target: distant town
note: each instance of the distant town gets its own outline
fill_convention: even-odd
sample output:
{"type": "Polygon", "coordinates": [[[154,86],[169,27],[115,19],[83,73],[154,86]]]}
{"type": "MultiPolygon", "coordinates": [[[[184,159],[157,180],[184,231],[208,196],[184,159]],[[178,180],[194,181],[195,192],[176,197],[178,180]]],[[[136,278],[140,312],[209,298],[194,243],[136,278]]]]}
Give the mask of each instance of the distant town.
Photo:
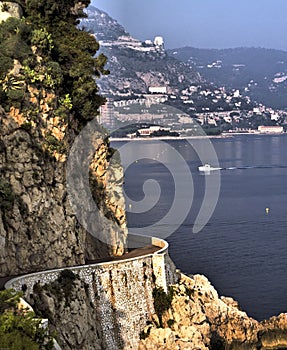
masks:
{"type": "Polygon", "coordinates": [[[148,93],[138,95],[130,93],[123,97],[119,95],[107,98],[106,104],[101,107],[100,123],[111,131],[121,128],[128,131],[120,135],[131,138],[140,137],[167,136],[195,136],[202,135],[203,130],[206,135],[214,135],[238,133],[247,133],[260,134],[273,133],[280,134],[285,132],[287,125],[287,112],[283,110],[275,110],[260,104],[253,105],[249,97],[242,96],[238,89],[227,93],[224,88],[204,89],[200,86],[192,86],[179,92],[179,95],[169,94],[165,86],[151,86],[148,93]],[[129,132],[130,128],[125,128],[126,125],[137,125],[136,130],[129,132]],[[200,105],[194,106],[198,100],[205,101],[200,105]],[[225,104],[225,108],[220,106],[225,104]],[[141,124],[146,124],[143,128],[141,124]]]}
{"type": "MultiPolygon", "coordinates": [[[[176,58],[179,54],[178,50],[168,53],[165,49],[164,37],[157,35],[152,39],[141,41],[132,37],[113,18],[93,7],[88,13],[89,17],[83,20],[83,26],[92,32],[98,38],[102,52],[108,57],[108,67],[111,73],[99,81],[100,90],[107,99],[106,105],[102,106],[98,121],[110,131],[120,137],[138,138],[163,136],[182,137],[206,135],[216,135],[238,133],[255,133],[259,134],[272,133],[280,134],[285,132],[287,128],[287,110],[271,107],[259,102],[250,94],[257,85],[257,81],[249,80],[248,84],[238,88],[213,83],[203,79],[200,73],[204,67],[208,71],[219,71],[225,64],[219,58],[207,63],[192,66],[193,58],[189,58],[185,63],[176,58]]],[[[284,84],[286,78],[283,72],[277,72],[271,84],[284,84]]],[[[232,64],[232,74],[239,74],[246,66],[239,62],[232,64]]]]}

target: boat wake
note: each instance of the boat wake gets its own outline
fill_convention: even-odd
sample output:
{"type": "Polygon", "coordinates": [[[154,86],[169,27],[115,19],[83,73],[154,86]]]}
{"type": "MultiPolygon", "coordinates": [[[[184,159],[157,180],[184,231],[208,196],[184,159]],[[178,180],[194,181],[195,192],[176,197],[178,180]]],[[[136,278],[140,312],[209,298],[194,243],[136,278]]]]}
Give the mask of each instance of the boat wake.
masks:
{"type": "Polygon", "coordinates": [[[205,172],[207,173],[211,171],[230,170],[238,170],[257,169],[279,169],[277,168],[287,169],[287,165],[263,165],[247,166],[229,167],[212,167],[212,166],[208,164],[205,164],[198,167],[198,169],[199,172],[205,172]]]}
{"type": "Polygon", "coordinates": [[[287,165],[269,165],[271,166],[265,165],[259,165],[257,166],[247,166],[229,167],[222,167],[221,170],[237,170],[254,169],[268,169],[285,168],[286,170],[287,166],[287,165]]]}

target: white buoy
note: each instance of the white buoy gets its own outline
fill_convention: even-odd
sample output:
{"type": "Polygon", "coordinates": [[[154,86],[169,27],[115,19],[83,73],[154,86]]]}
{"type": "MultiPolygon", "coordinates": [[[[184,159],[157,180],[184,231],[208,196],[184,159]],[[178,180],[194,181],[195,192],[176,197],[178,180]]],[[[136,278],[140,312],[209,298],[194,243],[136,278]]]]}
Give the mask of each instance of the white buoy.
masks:
{"type": "Polygon", "coordinates": [[[269,214],[270,209],[267,207],[265,209],[266,214],[269,214]]]}

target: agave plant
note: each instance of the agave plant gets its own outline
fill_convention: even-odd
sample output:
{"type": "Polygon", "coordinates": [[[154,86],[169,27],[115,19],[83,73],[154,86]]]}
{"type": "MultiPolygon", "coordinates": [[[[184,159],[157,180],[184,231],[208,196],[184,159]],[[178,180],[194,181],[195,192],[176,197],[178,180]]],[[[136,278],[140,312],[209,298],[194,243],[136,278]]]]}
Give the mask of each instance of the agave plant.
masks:
{"type": "Polygon", "coordinates": [[[14,76],[10,75],[6,75],[4,79],[0,80],[0,82],[2,86],[2,90],[7,93],[10,90],[17,90],[22,89],[22,82],[16,79],[14,76]]]}

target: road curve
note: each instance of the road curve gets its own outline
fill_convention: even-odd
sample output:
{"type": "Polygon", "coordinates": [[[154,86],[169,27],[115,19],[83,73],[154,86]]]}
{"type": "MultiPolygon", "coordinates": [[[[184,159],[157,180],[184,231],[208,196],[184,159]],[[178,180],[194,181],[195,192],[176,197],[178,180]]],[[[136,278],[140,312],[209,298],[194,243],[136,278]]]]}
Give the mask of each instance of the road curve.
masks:
{"type": "MultiPolygon", "coordinates": [[[[142,247],[133,249],[127,253],[121,256],[104,258],[100,259],[90,260],[86,260],[85,266],[86,265],[101,263],[115,261],[121,261],[126,260],[132,258],[139,257],[152,254],[162,249],[161,247],[155,245],[151,245],[153,244],[142,247]]],[[[32,272],[19,275],[15,275],[3,277],[0,277],[0,290],[1,290],[5,289],[5,285],[8,281],[17,277],[19,277],[27,275],[31,273],[39,272],[39,273],[43,271],[34,271],[32,272]]],[[[61,269],[75,267],[77,266],[68,266],[61,269]]],[[[55,270],[57,269],[58,270],[60,268],[55,268],[55,270]]],[[[78,266],[82,266],[84,265],[80,265],[78,266]]]]}

